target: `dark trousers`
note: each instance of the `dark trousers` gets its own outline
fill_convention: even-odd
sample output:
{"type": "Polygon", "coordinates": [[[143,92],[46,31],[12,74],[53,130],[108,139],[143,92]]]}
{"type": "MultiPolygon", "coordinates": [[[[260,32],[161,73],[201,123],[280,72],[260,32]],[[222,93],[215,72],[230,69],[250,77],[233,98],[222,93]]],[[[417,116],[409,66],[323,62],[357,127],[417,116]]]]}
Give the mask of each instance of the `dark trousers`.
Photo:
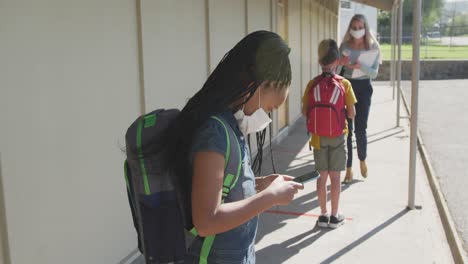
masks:
{"type": "Polygon", "coordinates": [[[358,102],[355,105],[356,110],[356,114],[353,125],[353,120],[348,119],[348,126],[349,130],[347,138],[347,149],[348,153],[347,162],[347,167],[352,167],[353,151],[353,144],[352,140],[353,134],[355,134],[357,146],[358,157],[360,161],[364,161],[367,156],[367,125],[369,114],[371,102],[371,98],[373,93],[373,89],[369,78],[364,80],[350,80],[352,87],[358,102]]]}

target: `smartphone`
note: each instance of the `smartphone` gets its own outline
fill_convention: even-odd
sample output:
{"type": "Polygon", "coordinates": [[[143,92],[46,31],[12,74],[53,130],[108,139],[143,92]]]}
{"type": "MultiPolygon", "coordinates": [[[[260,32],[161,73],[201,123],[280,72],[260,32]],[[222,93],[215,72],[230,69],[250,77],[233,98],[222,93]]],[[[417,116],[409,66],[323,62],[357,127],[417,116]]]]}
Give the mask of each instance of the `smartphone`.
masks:
{"type": "Polygon", "coordinates": [[[302,183],[302,184],[309,181],[317,179],[321,175],[316,171],[312,171],[314,172],[309,173],[299,176],[295,177],[295,179],[293,181],[300,183],[302,183]]]}

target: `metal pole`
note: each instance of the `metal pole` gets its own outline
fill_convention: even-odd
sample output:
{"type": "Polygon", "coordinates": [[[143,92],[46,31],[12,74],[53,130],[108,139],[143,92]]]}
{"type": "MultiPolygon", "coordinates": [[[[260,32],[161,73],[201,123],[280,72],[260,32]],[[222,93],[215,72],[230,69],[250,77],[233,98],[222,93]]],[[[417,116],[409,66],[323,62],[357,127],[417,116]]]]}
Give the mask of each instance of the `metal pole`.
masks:
{"type": "MultiPolygon", "coordinates": [[[[429,39],[427,35],[425,37],[425,55],[423,59],[428,59],[428,41],[429,39]]],[[[425,29],[426,33],[424,34],[427,34],[427,32],[425,29]]]]}
{"type": "Polygon", "coordinates": [[[1,152],[0,154],[0,263],[9,264],[11,264],[10,251],[9,245],[8,232],[6,214],[6,207],[5,196],[4,192],[3,179],[1,163],[1,152]]]}
{"type": "Polygon", "coordinates": [[[396,127],[400,126],[401,113],[400,115],[401,95],[401,68],[402,70],[401,54],[402,36],[403,36],[402,32],[403,26],[402,19],[403,21],[403,0],[401,0],[398,6],[397,32],[398,33],[397,40],[397,57],[398,55],[397,62],[397,70],[396,74],[397,82],[397,107],[396,111],[397,115],[396,123],[396,127]]]}
{"type": "Polygon", "coordinates": [[[137,30],[138,57],[139,89],[140,112],[141,116],[146,113],[145,87],[144,64],[143,40],[142,19],[142,13],[141,0],[136,0],[136,4],[137,30]]]}
{"type": "Polygon", "coordinates": [[[393,35],[393,61],[394,59],[393,66],[393,75],[394,73],[393,79],[393,83],[394,91],[396,91],[396,69],[397,63],[396,65],[397,54],[396,56],[397,48],[397,27],[398,11],[398,7],[399,6],[395,5],[394,21],[393,28],[394,28],[393,35]]]}
{"type": "Polygon", "coordinates": [[[410,153],[409,176],[408,209],[414,209],[415,207],[416,167],[417,142],[418,120],[418,93],[419,87],[420,65],[420,45],[421,7],[422,5],[421,0],[413,0],[413,49],[412,72],[412,84],[411,107],[411,113],[410,144],[410,153]]]}
{"type": "Polygon", "coordinates": [[[391,15],[391,49],[390,76],[390,81],[392,88],[392,98],[394,101],[395,97],[395,20],[396,18],[395,13],[396,9],[396,5],[393,5],[391,15]]]}
{"type": "Polygon", "coordinates": [[[451,50],[452,46],[454,28],[454,24],[456,12],[456,2],[454,2],[453,5],[454,9],[453,7],[452,18],[452,25],[450,31],[450,40],[449,47],[451,50]]]}
{"type": "MultiPolygon", "coordinates": [[[[135,0],[136,8],[137,27],[138,47],[139,78],[140,104],[140,114],[143,115],[146,113],[145,88],[144,68],[143,41],[142,18],[142,5],[141,0],[135,0]]],[[[137,221],[139,236],[141,247],[142,252],[141,252],[145,259],[145,262],[147,259],[143,226],[142,218],[138,196],[135,188],[133,188],[133,185],[130,180],[130,190],[132,190],[134,195],[133,197],[135,204],[135,209],[137,217],[137,221]]],[[[127,171],[124,172],[127,173],[127,171]]]]}

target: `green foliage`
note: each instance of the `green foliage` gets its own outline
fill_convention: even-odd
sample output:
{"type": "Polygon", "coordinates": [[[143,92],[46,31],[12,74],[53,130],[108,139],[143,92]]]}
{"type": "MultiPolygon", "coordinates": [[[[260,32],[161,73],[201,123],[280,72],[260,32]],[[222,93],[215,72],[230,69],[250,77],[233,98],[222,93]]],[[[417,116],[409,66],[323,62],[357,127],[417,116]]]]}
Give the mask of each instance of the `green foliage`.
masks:
{"type": "MultiPolygon", "coordinates": [[[[422,0],[422,30],[429,30],[435,23],[439,22],[440,18],[442,14],[444,4],[444,0],[422,0]]],[[[405,0],[403,4],[403,36],[410,36],[412,31],[413,21],[413,0],[405,0]]],[[[378,16],[378,30],[381,36],[390,36],[391,17],[391,13],[386,11],[380,10],[378,16]]]]}
{"type": "Polygon", "coordinates": [[[456,36],[458,36],[468,34],[468,14],[460,14],[456,16],[455,17],[452,25],[452,22],[451,24],[452,28],[449,31],[449,35],[456,36]]]}

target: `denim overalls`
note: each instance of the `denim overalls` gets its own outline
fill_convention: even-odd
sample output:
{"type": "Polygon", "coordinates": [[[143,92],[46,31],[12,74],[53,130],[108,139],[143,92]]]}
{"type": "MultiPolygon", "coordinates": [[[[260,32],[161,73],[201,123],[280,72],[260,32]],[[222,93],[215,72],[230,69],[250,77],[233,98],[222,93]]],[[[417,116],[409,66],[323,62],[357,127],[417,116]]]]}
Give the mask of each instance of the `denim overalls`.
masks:
{"type": "MultiPolygon", "coordinates": [[[[223,264],[255,264],[255,252],[254,248],[258,217],[254,218],[239,226],[223,233],[217,234],[215,238],[207,258],[207,263],[212,264],[216,263],[223,264]]],[[[242,160],[242,166],[239,178],[236,184],[231,190],[225,200],[225,203],[233,202],[245,199],[256,194],[254,173],[251,168],[249,149],[244,137],[238,128],[237,122],[230,110],[216,115],[222,118],[232,127],[235,132],[241,148],[242,160]]],[[[226,132],[221,124],[215,120],[210,118],[205,123],[197,132],[194,139],[191,152],[191,162],[196,152],[205,151],[213,151],[225,155],[227,146],[226,141],[226,132]]],[[[200,257],[204,238],[197,236],[190,245],[186,256],[185,263],[200,263],[200,257]]]]}

